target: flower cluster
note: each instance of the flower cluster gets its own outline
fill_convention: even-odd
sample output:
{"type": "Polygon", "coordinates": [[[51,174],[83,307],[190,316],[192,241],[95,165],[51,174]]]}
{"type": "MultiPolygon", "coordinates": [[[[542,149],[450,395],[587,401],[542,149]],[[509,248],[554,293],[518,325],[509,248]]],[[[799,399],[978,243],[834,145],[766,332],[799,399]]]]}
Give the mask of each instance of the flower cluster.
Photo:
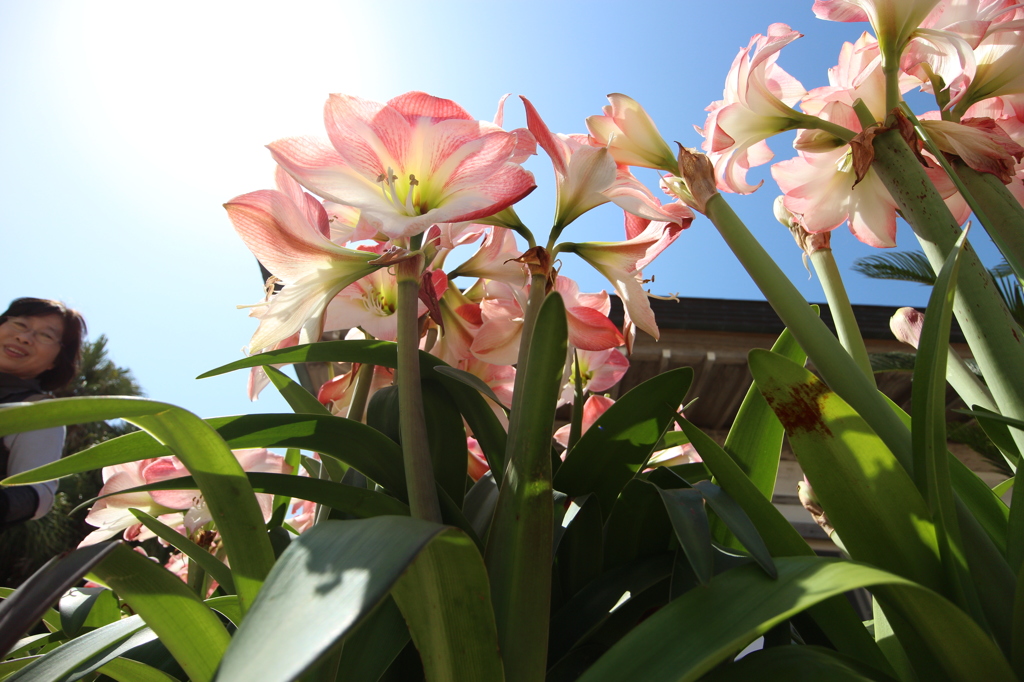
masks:
{"type": "MultiPolygon", "coordinates": [[[[541,271],[545,288],[559,292],[565,302],[570,343],[594,375],[629,365],[621,348],[630,344],[638,328],[657,338],[658,331],[643,284],[642,269],[678,237],[694,216],[681,202],[661,203],[616,156],[625,136],[603,142],[586,135],[562,135],[551,132],[532,103],[523,97],[527,128],[504,130],[504,97],[493,122],[477,120],[453,102],[414,91],[381,104],[346,95],[331,95],[325,107],[326,140],[290,137],[268,145],[277,166],[276,188],[239,196],[224,205],[237,232],[271,274],[264,300],[252,308],[260,324],[248,347],[252,353],[316,341],[324,331],[349,330],[349,337],[397,340],[398,270],[415,260],[420,286],[420,348],[485,382],[505,406],[510,404],[527,298],[541,271]],[[538,246],[512,207],[535,188],[534,176],[520,165],[540,147],[551,157],[558,197],[548,246],[538,246]],[[626,212],[624,236],[618,243],[555,242],[564,229],[584,212],[606,203],[615,203],[626,212]],[[607,277],[626,307],[626,328],[618,329],[609,319],[610,295],[581,293],[575,281],[557,273],[553,258],[560,252],[575,253],[607,277]],[[450,263],[450,254],[460,246],[476,250],[459,264],[450,263]]],[[[347,417],[360,374],[358,366],[324,384],[318,398],[336,414],[347,417]]],[[[607,118],[633,131],[645,114],[626,99],[614,101],[607,118]]],[[[393,371],[378,367],[367,378],[370,394],[394,381],[393,371]]],[[[268,381],[261,368],[251,374],[250,397],[255,398],[268,381]]],[[[589,391],[607,390],[613,383],[597,380],[589,391]]],[[[664,141],[660,159],[673,159],[664,141]]],[[[493,405],[504,420],[503,405],[493,405]]],[[[575,399],[567,387],[565,400],[575,399]]]]}
{"type": "Polygon", "coordinates": [[[897,125],[892,113],[902,94],[916,87],[934,94],[940,109],[921,116],[924,128],[939,149],[923,152],[931,178],[961,223],[971,212],[932,154],[939,153],[962,160],[969,167],[998,176],[1019,200],[1024,196],[1024,147],[1024,8],[1010,0],[924,1],[866,0],[818,0],[813,9],[820,18],[837,21],[869,21],[874,31],[843,45],[837,65],[828,71],[829,85],[808,90],[776,64],[781,49],[801,36],[784,24],[773,24],[765,35],[757,35],[738,54],[727,78],[723,99],[708,106],[709,115],[702,129],[704,148],[714,162],[719,190],[746,194],[760,187],[746,182],[747,171],[774,158],[765,140],[785,130],[800,129],[793,144],[798,156],[772,165],[772,175],[784,193],[784,206],[809,233],[826,232],[846,223],[860,241],[879,248],[895,246],[896,205],[868,162],[857,162],[856,143],[897,125]]]}

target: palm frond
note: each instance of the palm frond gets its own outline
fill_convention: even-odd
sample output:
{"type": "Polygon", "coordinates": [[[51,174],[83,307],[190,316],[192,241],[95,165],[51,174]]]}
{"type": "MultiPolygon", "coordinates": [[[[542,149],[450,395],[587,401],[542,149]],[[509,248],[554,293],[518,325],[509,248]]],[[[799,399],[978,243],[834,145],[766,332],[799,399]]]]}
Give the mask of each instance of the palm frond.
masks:
{"type": "Polygon", "coordinates": [[[928,285],[934,284],[935,274],[925,255],[920,251],[905,251],[885,253],[859,258],[852,265],[853,270],[870,278],[894,280],[915,282],[928,285]]]}
{"type": "Polygon", "coordinates": [[[1000,278],[1013,276],[1013,271],[1004,256],[1001,262],[989,270],[993,277],[997,279],[1000,278]]]}
{"type": "MultiPolygon", "coordinates": [[[[1018,325],[1024,326],[1024,293],[1018,280],[1011,272],[1008,276],[994,277],[997,288],[1011,314],[1018,325]]],[[[994,267],[990,272],[994,275],[997,273],[994,267]]]]}

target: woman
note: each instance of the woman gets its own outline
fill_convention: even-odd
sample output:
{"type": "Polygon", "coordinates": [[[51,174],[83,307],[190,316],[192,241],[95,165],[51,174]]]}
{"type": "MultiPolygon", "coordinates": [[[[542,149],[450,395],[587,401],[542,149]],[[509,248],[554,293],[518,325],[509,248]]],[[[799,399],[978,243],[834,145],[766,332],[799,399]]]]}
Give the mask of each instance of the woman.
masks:
{"type": "MultiPolygon", "coordinates": [[[[59,301],[31,298],[18,298],[0,317],[0,403],[8,403],[41,400],[53,396],[46,392],[65,387],[77,374],[81,353],[81,345],[86,326],[82,316],[59,301]]],[[[0,439],[0,474],[6,477],[60,459],[65,432],[64,426],[8,435],[0,439]]],[[[0,529],[45,515],[52,507],[57,481],[28,486],[0,487],[0,529]]]]}

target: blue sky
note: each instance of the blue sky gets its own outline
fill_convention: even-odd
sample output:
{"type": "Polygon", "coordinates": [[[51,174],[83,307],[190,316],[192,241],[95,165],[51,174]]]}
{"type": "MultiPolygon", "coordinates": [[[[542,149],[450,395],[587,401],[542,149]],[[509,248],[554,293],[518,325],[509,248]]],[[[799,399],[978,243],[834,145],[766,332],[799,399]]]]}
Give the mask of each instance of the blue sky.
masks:
{"type": "MultiPolygon", "coordinates": [[[[785,22],[806,35],[783,50],[779,63],[809,89],[823,84],[844,40],[855,40],[867,25],[826,23],[813,17],[810,0],[645,3],[532,1],[501,5],[466,1],[162,3],[141,0],[0,2],[0,228],[2,232],[0,304],[22,295],[60,298],[84,312],[92,337],[106,333],[114,361],[131,368],[150,397],[186,407],[202,416],[288,409],[270,388],[255,405],[247,402],[243,372],[195,382],[204,370],[238,358],[256,323],[235,306],[259,301],[262,287],[256,263],[232,229],[221,204],[240,194],[273,186],[273,165],[264,144],[287,135],[323,135],[322,107],[328,93],[343,92],[381,101],[413,89],[456,100],[480,119],[490,119],[505,92],[528,96],[554,132],[585,132],[584,117],[598,113],[608,92],[624,92],[644,104],[667,139],[697,147],[707,104],[721,97],[725,75],[737,51],[772,22],[785,22]]],[[[654,293],[757,300],[759,293],[708,222],[701,217],[644,275],[655,275],[654,293]]],[[[770,207],[776,195],[766,166],[751,175],[767,183],[751,197],[729,197],[733,206],[809,300],[823,300],[817,280],[809,280],[791,236],[774,221],[770,207]]],[[[851,272],[846,279],[854,303],[924,306],[928,290],[916,285],[872,282],[851,272]]],[[[519,212],[538,233],[553,214],[552,172],[545,156],[528,163],[540,186],[519,212]]],[[[621,212],[605,206],[572,225],[562,237],[574,241],[621,239],[621,212]]],[[[873,253],[842,227],[833,236],[833,248],[844,274],[853,258],[873,253]]],[[[610,287],[599,275],[567,256],[563,272],[591,291],[610,287]]],[[[770,141],[778,161],[792,155],[789,138],[770,141]]],[[[522,109],[513,105],[506,111],[506,126],[524,125],[522,109]]],[[[900,250],[917,247],[905,224],[897,237],[900,250]]]]}

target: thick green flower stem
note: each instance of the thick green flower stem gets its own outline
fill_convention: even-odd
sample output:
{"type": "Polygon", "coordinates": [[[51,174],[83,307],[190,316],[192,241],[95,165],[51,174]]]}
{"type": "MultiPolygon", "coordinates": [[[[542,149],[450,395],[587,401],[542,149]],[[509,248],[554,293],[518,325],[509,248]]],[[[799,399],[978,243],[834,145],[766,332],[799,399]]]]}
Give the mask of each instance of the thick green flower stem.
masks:
{"type": "Polygon", "coordinates": [[[528,364],[530,346],[539,310],[545,299],[547,274],[532,274],[531,279],[531,286],[524,317],[516,366],[516,372],[508,433],[512,434],[518,420],[517,418],[522,412],[520,408],[526,397],[523,390],[523,384],[526,378],[526,371],[528,364]]]}
{"type": "Polygon", "coordinates": [[[400,420],[400,433],[411,515],[416,518],[442,523],[432,463],[429,451],[420,380],[418,302],[422,257],[417,257],[397,264],[397,317],[398,327],[396,376],[399,394],[400,420]]]}
{"type": "MultiPolygon", "coordinates": [[[[968,243],[961,254],[954,306],[955,315],[992,394],[1003,415],[1019,419],[1024,417],[1024,339],[1000,296],[990,275],[968,243]]],[[[876,136],[874,141],[875,157],[873,167],[896,202],[904,218],[914,230],[925,253],[936,272],[940,270],[961,232],[956,222],[907,144],[895,129],[876,136]]],[[[1013,429],[1018,445],[1024,445],[1024,435],[1013,429]]]]}
{"type": "Polygon", "coordinates": [[[978,172],[958,160],[953,162],[953,168],[969,192],[983,209],[988,220],[984,224],[990,236],[998,247],[1017,276],[1024,279],[1024,209],[1003,183],[994,174],[978,172]]]}
{"type": "Polygon", "coordinates": [[[947,380],[968,407],[980,406],[991,411],[998,412],[998,408],[991,394],[988,389],[968,366],[961,356],[950,345],[947,356],[947,380]]]}
{"type": "Polygon", "coordinates": [[[956,186],[976,217],[999,248],[1017,277],[1024,280],[1024,209],[997,177],[989,173],[982,173],[974,170],[955,157],[949,162],[924,127],[904,102],[900,108],[912,123],[920,138],[956,186]]]}
{"type": "Polygon", "coordinates": [[[831,249],[823,248],[810,253],[810,260],[821,282],[837,332],[838,338],[873,386],[876,385],[869,357],[838,268],[831,249]]]}
{"type": "Polygon", "coordinates": [[[544,679],[546,669],[550,600],[553,529],[553,510],[551,453],[555,411],[567,354],[567,325],[564,305],[559,294],[553,293],[544,299],[544,275],[533,279],[522,343],[528,346],[528,357],[520,356],[506,451],[508,460],[488,536],[485,559],[491,583],[492,602],[507,682],[531,682],[544,679]],[[536,297],[542,298],[542,306],[536,306],[536,297]]]}
{"type": "Polygon", "coordinates": [[[902,99],[899,83],[900,71],[899,67],[902,50],[890,45],[881,46],[882,54],[882,70],[884,75],[886,100],[885,99],[886,112],[890,112],[897,107],[902,99]]]}
{"type": "Polygon", "coordinates": [[[861,369],[778,266],[758,242],[720,194],[715,194],[706,201],[705,215],[711,220],[780,318],[796,339],[828,385],[863,417],[907,470],[912,473],[913,463],[910,433],[889,406],[884,397],[866,378],[861,369]]]}
{"type": "Polygon", "coordinates": [[[369,364],[364,363],[360,367],[356,375],[352,398],[346,416],[348,419],[362,422],[364,418],[365,409],[370,390],[372,383],[374,371],[374,366],[369,364]]]}

